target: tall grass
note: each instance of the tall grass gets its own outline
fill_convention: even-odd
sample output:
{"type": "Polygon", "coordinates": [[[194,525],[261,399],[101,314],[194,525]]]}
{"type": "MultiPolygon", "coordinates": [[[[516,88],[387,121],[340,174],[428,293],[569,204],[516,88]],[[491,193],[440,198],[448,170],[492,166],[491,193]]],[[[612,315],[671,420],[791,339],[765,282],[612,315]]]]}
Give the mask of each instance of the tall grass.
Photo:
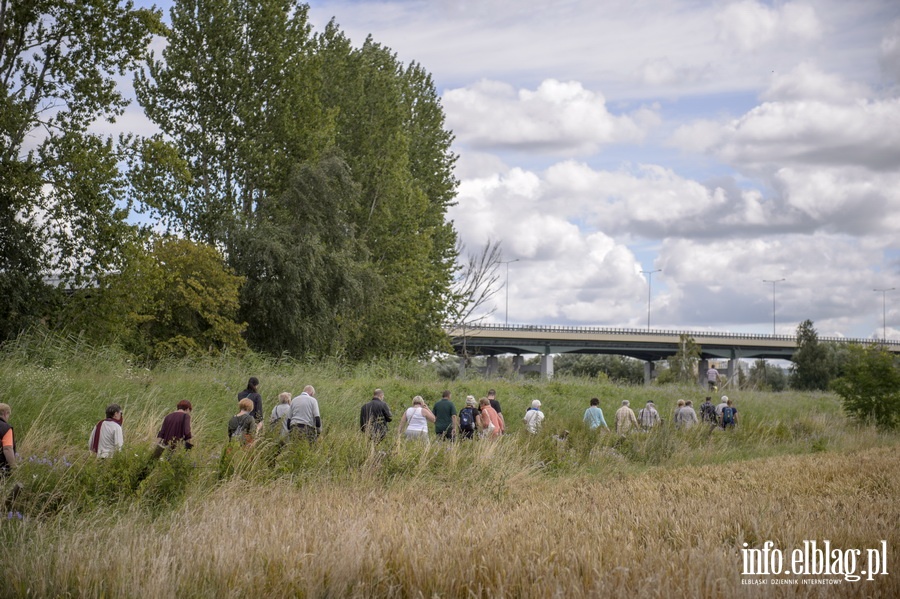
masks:
{"type": "MultiPolygon", "coordinates": [[[[547,478],[534,470],[516,470],[503,444],[473,446],[472,477],[451,481],[420,480],[414,467],[389,485],[363,476],[356,480],[315,479],[296,484],[282,477],[262,487],[236,477],[205,493],[192,493],[177,509],[155,519],[134,506],[120,511],[99,510],[91,518],[75,517],[10,525],[2,529],[6,588],[16,595],[52,596],[191,597],[207,596],[342,597],[476,596],[545,597],[699,597],[814,596],[893,597],[900,593],[900,579],[894,575],[832,587],[747,587],[740,584],[742,545],[772,540],[785,549],[798,547],[807,539],[829,540],[838,548],[869,548],[884,538],[893,549],[898,543],[900,464],[889,449],[874,449],[847,455],[786,456],[731,464],[672,469],[662,478],[652,471],[629,476],[547,478]]],[[[448,452],[428,449],[428,460],[448,452]]]]}

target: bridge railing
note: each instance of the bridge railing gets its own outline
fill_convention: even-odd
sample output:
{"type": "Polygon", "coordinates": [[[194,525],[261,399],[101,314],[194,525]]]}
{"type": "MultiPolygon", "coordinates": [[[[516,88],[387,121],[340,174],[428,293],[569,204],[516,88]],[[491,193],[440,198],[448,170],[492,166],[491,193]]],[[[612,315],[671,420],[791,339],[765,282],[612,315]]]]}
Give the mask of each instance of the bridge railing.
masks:
{"type": "MultiPolygon", "coordinates": [[[[686,335],[696,338],[722,338],[736,340],[786,341],[796,343],[796,335],[776,335],[745,333],[713,332],[665,329],[627,328],[587,326],[555,325],[492,324],[464,324],[448,323],[444,328],[455,329],[494,331],[515,331],[565,333],[593,333],[630,335],[637,334],[675,336],[686,335]]],[[[882,344],[894,347],[900,347],[900,341],[888,340],[883,343],[881,339],[869,338],[819,337],[819,341],[843,343],[854,343],[863,345],[874,344],[882,344]]]]}

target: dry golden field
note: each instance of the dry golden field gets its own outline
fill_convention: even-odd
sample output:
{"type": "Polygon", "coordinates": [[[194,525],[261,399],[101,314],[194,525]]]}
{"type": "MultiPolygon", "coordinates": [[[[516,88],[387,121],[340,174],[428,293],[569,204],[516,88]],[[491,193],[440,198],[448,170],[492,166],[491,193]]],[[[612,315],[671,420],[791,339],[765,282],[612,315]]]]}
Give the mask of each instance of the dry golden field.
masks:
{"type": "Polygon", "coordinates": [[[157,519],[140,510],[97,515],[76,525],[53,519],[5,539],[19,546],[4,548],[4,594],[23,596],[192,597],[899,597],[900,589],[893,552],[900,541],[900,462],[893,447],[864,450],[843,455],[822,454],[768,458],[721,465],[650,470],[635,474],[551,477],[537,471],[513,471],[502,464],[510,447],[486,444],[473,455],[471,468],[493,470],[493,475],[472,477],[477,483],[444,484],[413,474],[387,482],[370,476],[298,485],[283,479],[262,486],[235,478],[202,495],[189,496],[180,508],[157,519]],[[803,540],[827,540],[835,547],[865,549],[887,540],[889,575],[867,581],[820,584],[742,585],[741,546],[770,540],[783,549],[801,548],[803,540]]]}

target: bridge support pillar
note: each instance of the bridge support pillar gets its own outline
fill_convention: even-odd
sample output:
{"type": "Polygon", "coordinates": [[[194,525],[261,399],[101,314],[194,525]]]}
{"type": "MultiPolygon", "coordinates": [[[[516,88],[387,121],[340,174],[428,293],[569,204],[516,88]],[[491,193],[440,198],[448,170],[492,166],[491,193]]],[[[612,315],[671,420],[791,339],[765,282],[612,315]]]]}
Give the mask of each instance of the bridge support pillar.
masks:
{"type": "Polygon", "coordinates": [[[540,370],[540,374],[542,379],[553,379],[553,355],[548,352],[542,355],[541,359],[540,370]]]}
{"type": "Polygon", "coordinates": [[[644,364],[644,385],[650,385],[654,377],[655,364],[651,361],[646,361],[644,364]]]}
{"type": "Polygon", "coordinates": [[[488,356],[486,359],[486,363],[485,378],[492,378],[499,373],[499,358],[496,356],[488,356]]]}
{"type": "Polygon", "coordinates": [[[698,385],[704,389],[708,388],[708,381],[706,373],[709,368],[709,361],[706,359],[701,359],[698,364],[698,385]]]}
{"type": "Polygon", "coordinates": [[[466,377],[466,357],[459,357],[458,374],[458,378],[463,381],[466,377]]]}
{"type": "Polygon", "coordinates": [[[727,363],[727,382],[729,386],[736,386],[737,382],[733,380],[736,375],[735,367],[736,369],[737,360],[731,358],[727,363]]]}
{"type": "Polygon", "coordinates": [[[512,363],[513,372],[517,375],[522,375],[522,370],[525,364],[524,356],[519,355],[515,355],[517,356],[513,356],[512,363]]]}

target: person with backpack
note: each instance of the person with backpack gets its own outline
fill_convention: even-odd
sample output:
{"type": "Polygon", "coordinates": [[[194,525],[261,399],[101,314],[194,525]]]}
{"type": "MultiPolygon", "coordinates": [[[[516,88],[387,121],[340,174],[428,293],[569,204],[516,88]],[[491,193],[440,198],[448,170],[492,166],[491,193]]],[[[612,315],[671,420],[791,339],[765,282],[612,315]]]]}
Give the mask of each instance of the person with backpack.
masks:
{"type": "Polygon", "coordinates": [[[733,401],[729,398],[722,410],[722,419],[721,424],[723,429],[733,429],[737,423],[737,409],[733,407],[733,401]]]}
{"type": "Polygon", "coordinates": [[[716,405],[715,410],[716,418],[716,422],[720,427],[722,424],[722,414],[723,410],[726,406],[729,398],[723,395],[719,404],[716,405]]]}
{"type": "Polygon", "coordinates": [[[227,428],[229,440],[238,440],[242,446],[251,446],[254,441],[253,434],[257,428],[255,420],[252,414],[254,407],[253,401],[249,397],[245,397],[238,402],[239,412],[228,421],[227,428]]]}
{"type": "Polygon", "coordinates": [[[711,403],[711,397],[707,396],[704,403],[700,407],[701,418],[703,422],[713,425],[717,423],[716,407],[711,403]]]}
{"type": "Polygon", "coordinates": [[[476,400],[471,394],[466,399],[466,405],[459,413],[459,433],[461,439],[473,439],[476,431],[476,424],[479,413],[476,400]]]}

